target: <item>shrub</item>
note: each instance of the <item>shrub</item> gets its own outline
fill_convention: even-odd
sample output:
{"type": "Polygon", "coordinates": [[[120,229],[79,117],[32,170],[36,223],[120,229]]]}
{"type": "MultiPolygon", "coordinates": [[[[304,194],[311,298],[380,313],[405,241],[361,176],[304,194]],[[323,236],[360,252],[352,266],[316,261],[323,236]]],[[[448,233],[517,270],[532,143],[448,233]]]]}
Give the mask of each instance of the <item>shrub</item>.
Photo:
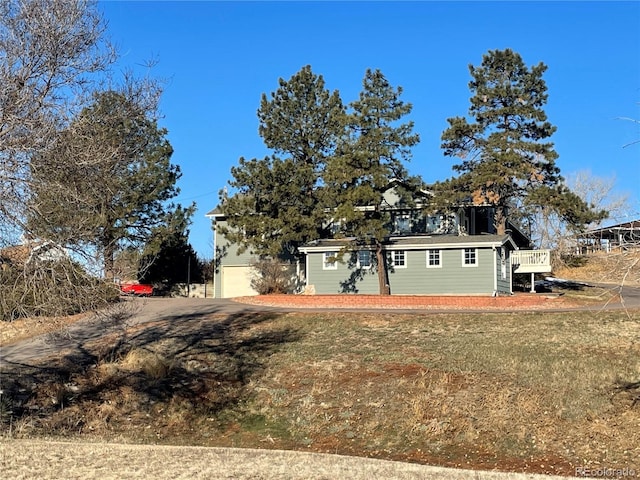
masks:
{"type": "Polygon", "coordinates": [[[567,268],[577,268],[585,266],[588,262],[588,257],[584,256],[572,254],[561,254],[559,257],[558,265],[563,266],[567,268]]]}
{"type": "Polygon", "coordinates": [[[252,263],[255,272],[251,282],[251,287],[261,295],[272,294],[283,294],[292,293],[295,287],[295,278],[291,271],[291,265],[281,263],[276,260],[269,258],[263,258],[252,263]]]}

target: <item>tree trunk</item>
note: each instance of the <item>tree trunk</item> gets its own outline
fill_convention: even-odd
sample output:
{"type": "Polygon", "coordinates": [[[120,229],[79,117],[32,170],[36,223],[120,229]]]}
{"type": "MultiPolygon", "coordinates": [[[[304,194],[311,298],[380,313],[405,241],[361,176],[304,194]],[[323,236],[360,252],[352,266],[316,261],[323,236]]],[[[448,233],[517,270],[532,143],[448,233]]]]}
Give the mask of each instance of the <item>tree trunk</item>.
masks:
{"type": "Polygon", "coordinates": [[[379,290],[379,295],[390,295],[390,289],[388,281],[387,269],[385,252],[383,251],[381,242],[376,242],[376,253],[378,274],[379,290]]]}
{"type": "Polygon", "coordinates": [[[496,233],[499,235],[504,235],[506,232],[506,226],[507,220],[506,211],[506,207],[502,205],[497,205],[495,209],[494,225],[496,229],[496,233]]]}
{"type": "Polygon", "coordinates": [[[115,277],[114,262],[115,251],[115,247],[113,242],[109,240],[105,240],[102,247],[103,253],[103,261],[104,275],[105,279],[109,281],[113,281],[115,277]]]}

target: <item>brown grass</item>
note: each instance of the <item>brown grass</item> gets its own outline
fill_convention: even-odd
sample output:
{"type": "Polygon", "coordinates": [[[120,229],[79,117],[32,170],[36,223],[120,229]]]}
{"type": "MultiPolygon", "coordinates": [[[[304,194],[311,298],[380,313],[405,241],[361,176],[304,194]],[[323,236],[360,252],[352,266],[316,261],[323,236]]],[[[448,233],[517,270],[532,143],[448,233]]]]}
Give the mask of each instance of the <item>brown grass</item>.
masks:
{"type": "Polygon", "coordinates": [[[567,266],[559,267],[555,269],[554,274],[558,277],[567,279],[584,281],[590,283],[605,283],[618,285],[622,284],[630,286],[640,286],[640,249],[615,251],[609,253],[599,252],[590,255],[583,258],[586,263],[582,266],[572,268],[567,266]]]}
{"type": "MultiPolygon", "coordinates": [[[[4,374],[4,430],[14,438],[55,435],[80,439],[234,447],[275,448],[351,455],[477,469],[573,474],[576,466],[638,467],[640,455],[640,405],[633,405],[637,390],[616,388],[640,380],[640,311],[594,313],[585,312],[551,313],[404,315],[388,313],[314,313],[221,315],[152,324],[127,332],[130,341],[110,361],[49,363],[42,368],[4,374]]],[[[85,345],[89,359],[105,345],[85,345]]]]}

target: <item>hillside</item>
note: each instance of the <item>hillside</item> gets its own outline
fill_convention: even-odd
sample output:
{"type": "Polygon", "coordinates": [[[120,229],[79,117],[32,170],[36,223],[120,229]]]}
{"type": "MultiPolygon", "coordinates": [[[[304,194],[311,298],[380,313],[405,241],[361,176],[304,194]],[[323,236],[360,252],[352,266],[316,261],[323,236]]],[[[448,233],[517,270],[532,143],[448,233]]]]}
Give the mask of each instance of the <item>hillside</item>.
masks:
{"type": "Polygon", "coordinates": [[[629,286],[640,286],[640,249],[636,249],[629,251],[606,253],[597,253],[577,259],[577,262],[584,262],[583,264],[572,266],[565,265],[554,269],[553,275],[559,278],[574,280],[584,281],[588,283],[605,283],[618,285],[623,284],[629,286]]]}

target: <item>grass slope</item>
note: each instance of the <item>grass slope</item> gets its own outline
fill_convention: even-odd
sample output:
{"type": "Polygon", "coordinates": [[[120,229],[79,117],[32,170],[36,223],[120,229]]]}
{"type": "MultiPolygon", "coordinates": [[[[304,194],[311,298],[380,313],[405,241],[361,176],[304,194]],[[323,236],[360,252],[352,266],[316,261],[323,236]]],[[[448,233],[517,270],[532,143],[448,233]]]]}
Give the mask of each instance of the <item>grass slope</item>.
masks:
{"type": "Polygon", "coordinates": [[[283,449],[340,454],[476,469],[571,474],[579,467],[640,468],[640,407],[635,383],[640,379],[640,311],[605,311],[556,313],[402,315],[390,313],[312,313],[215,315],[139,325],[34,367],[3,372],[0,411],[3,431],[7,438],[53,437],[142,443],[283,449]]]}

